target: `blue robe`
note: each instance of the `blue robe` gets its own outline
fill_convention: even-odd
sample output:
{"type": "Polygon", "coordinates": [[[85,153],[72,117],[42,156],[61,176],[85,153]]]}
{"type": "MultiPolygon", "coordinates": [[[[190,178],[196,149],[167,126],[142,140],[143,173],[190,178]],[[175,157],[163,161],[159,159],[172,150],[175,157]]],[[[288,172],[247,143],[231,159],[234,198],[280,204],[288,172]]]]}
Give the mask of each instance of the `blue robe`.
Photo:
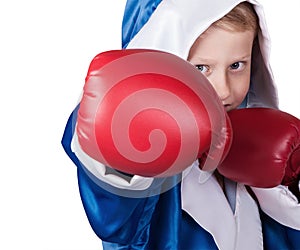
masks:
{"type": "MultiPolygon", "coordinates": [[[[71,115],[66,126],[62,141],[62,144],[67,154],[73,161],[77,167],[79,188],[82,201],[87,216],[91,226],[96,234],[102,241],[104,249],[186,249],[190,250],[195,249],[218,249],[216,244],[212,235],[195,222],[186,212],[181,209],[181,183],[177,181],[181,176],[175,176],[164,179],[161,185],[164,185],[169,182],[174,182],[174,187],[164,193],[152,196],[145,196],[141,198],[133,198],[117,195],[116,192],[110,192],[108,188],[115,189],[115,187],[110,187],[103,183],[99,185],[99,180],[95,180],[94,176],[88,171],[71,150],[71,143],[74,132],[74,126],[77,116],[78,106],[71,115]]],[[[292,250],[300,249],[300,231],[292,229],[280,224],[261,211],[260,210],[262,224],[264,249],[279,250],[287,249],[292,250]]]]}

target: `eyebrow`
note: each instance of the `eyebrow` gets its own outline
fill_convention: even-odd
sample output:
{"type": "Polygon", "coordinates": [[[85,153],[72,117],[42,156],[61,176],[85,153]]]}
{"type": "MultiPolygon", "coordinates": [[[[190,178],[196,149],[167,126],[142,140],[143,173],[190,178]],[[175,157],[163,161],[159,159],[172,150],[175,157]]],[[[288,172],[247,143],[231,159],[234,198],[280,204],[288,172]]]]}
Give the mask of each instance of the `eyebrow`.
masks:
{"type": "Polygon", "coordinates": [[[237,59],[237,61],[250,59],[251,57],[251,55],[249,54],[246,55],[241,57],[237,57],[236,61],[237,59]]]}
{"type": "MultiPolygon", "coordinates": [[[[194,57],[196,58],[192,58],[194,59],[192,60],[194,64],[210,64],[215,62],[215,61],[214,59],[206,58],[198,57],[194,57]]],[[[189,60],[190,62],[192,61],[190,60],[189,60]]]]}
{"type": "MultiPolygon", "coordinates": [[[[195,57],[193,61],[199,62],[201,62],[196,64],[208,64],[215,63],[216,60],[215,60],[211,58],[205,58],[199,57],[195,57]]],[[[233,58],[232,62],[236,62],[246,60],[248,60],[252,57],[250,56],[252,55],[248,54],[243,56],[237,56],[234,60],[233,58]]]]}

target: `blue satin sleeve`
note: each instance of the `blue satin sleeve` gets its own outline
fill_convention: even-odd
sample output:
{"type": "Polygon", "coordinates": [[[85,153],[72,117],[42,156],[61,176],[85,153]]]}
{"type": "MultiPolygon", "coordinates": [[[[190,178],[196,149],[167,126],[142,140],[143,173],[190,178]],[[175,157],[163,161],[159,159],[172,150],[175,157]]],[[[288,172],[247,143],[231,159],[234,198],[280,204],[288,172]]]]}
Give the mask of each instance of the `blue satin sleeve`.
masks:
{"type": "Polygon", "coordinates": [[[78,179],[81,199],[91,226],[98,237],[105,241],[116,243],[123,245],[132,245],[141,246],[146,245],[149,235],[151,218],[159,196],[154,196],[142,198],[133,198],[120,196],[112,193],[102,188],[93,181],[91,179],[82,168],[78,168],[78,179]]]}
{"type": "Polygon", "coordinates": [[[131,40],[143,26],[148,20],[154,11],[162,0],[128,0],[126,3],[125,9],[122,22],[122,47],[125,48],[131,40]]]}
{"type": "Polygon", "coordinates": [[[71,143],[75,128],[79,106],[79,104],[71,114],[66,125],[62,140],[63,147],[67,154],[75,164],[77,167],[78,181],[81,199],[90,224],[96,234],[103,240],[127,245],[132,244],[143,244],[148,240],[150,227],[150,221],[158,199],[160,195],[151,195],[145,192],[151,192],[151,190],[144,191],[142,198],[132,198],[115,194],[116,190],[113,192],[106,191],[110,188],[115,190],[115,188],[106,184],[100,185],[100,181],[95,178],[83,165],[72,151],[71,147],[71,143]]]}

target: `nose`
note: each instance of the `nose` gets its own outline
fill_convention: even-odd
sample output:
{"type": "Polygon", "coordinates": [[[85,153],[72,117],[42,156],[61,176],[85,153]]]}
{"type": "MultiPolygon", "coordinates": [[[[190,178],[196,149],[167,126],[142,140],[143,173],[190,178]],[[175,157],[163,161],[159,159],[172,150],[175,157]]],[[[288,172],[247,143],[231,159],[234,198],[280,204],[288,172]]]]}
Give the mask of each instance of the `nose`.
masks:
{"type": "Polygon", "coordinates": [[[218,71],[216,72],[214,72],[209,78],[210,81],[218,95],[222,101],[225,101],[230,95],[230,86],[228,77],[226,73],[227,72],[218,71]]]}

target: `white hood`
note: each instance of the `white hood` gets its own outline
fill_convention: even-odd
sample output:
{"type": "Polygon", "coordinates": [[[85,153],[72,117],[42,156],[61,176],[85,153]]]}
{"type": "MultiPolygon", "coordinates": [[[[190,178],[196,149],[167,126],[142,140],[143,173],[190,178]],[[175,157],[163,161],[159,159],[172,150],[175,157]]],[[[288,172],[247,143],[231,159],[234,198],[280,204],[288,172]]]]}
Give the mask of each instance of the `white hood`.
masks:
{"type": "MultiPolygon", "coordinates": [[[[158,6],[145,24],[129,43],[127,48],[141,48],[161,50],[174,54],[186,60],[190,49],[190,48],[198,36],[206,30],[211,24],[225,15],[243,0],[163,0],[158,6]]],[[[259,18],[260,31],[258,35],[259,41],[259,45],[253,51],[251,85],[248,95],[247,102],[247,107],[260,107],[258,106],[277,108],[278,104],[277,92],[273,80],[273,76],[269,65],[270,43],[269,35],[266,24],[262,7],[256,0],[247,0],[253,4],[259,18]]]]}

